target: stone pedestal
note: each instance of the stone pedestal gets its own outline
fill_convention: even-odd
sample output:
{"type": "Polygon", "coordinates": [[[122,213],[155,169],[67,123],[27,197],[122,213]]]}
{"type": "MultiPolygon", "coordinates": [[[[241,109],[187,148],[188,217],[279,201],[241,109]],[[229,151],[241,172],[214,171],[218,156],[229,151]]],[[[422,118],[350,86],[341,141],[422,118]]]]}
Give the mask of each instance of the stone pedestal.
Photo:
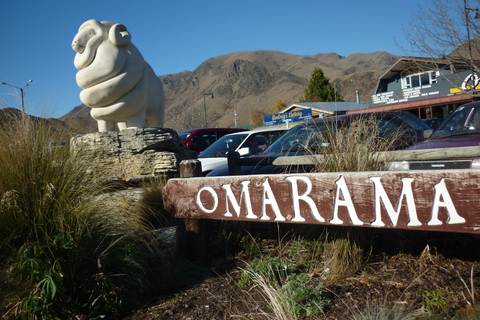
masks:
{"type": "Polygon", "coordinates": [[[179,176],[180,161],[197,158],[195,152],[185,147],[181,142],[175,130],[166,128],[136,128],[117,131],[98,132],[76,136],[71,141],[72,150],[80,148],[84,152],[90,153],[93,157],[92,174],[96,174],[102,180],[124,182],[130,182],[158,176],[175,177],[179,176]]]}

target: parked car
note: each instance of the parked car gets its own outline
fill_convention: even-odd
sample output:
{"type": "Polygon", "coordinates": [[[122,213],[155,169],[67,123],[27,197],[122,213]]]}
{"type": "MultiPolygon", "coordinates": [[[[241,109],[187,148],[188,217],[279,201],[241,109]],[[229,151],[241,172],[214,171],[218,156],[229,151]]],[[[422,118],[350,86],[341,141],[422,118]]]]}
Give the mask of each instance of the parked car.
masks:
{"type": "MultiPolygon", "coordinates": [[[[445,119],[443,123],[434,131],[430,138],[405,150],[418,150],[459,147],[480,146],[480,102],[470,102],[459,107],[445,119]]],[[[389,167],[389,170],[416,170],[449,169],[459,169],[480,168],[480,158],[474,158],[452,159],[425,161],[404,161],[392,162],[389,167]]]]}
{"type": "Polygon", "coordinates": [[[183,144],[188,148],[196,152],[197,155],[223,136],[230,133],[248,131],[248,129],[238,128],[198,128],[187,130],[182,132],[178,135],[183,144]]]}
{"type": "Polygon", "coordinates": [[[222,137],[201,153],[198,158],[201,162],[204,175],[217,168],[227,164],[227,153],[231,151],[237,151],[242,156],[250,156],[260,153],[286,132],[289,130],[287,129],[265,129],[246,132],[231,133],[222,137]]]}
{"type": "Polygon", "coordinates": [[[443,118],[432,118],[430,119],[422,119],[422,121],[430,127],[430,128],[435,129],[439,127],[444,120],[443,118]]]}
{"type": "MultiPolygon", "coordinates": [[[[402,111],[397,111],[393,112],[377,113],[350,114],[313,120],[296,126],[276,141],[262,153],[253,157],[272,158],[283,156],[308,155],[309,154],[321,153],[321,149],[328,146],[328,142],[321,141],[322,137],[320,133],[333,128],[339,129],[348,127],[357,123],[355,120],[371,118],[375,121],[381,139],[391,139],[395,138],[394,145],[394,149],[403,149],[427,138],[433,131],[417,117],[410,113],[402,111]]],[[[311,166],[297,165],[283,166],[268,164],[266,165],[249,165],[240,167],[241,175],[309,172],[313,169],[311,166]]],[[[228,175],[228,167],[224,166],[209,173],[208,176],[224,176],[228,175]]]]}

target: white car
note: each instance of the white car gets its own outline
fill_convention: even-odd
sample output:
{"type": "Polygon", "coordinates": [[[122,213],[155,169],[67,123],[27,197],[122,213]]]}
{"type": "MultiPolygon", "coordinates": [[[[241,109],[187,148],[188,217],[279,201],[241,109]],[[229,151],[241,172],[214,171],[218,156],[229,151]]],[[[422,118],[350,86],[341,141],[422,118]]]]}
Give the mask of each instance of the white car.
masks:
{"type": "Polygon", "coordinates": [[[239,132],[226,135],[220,138],[197,156],[202,165],[202,171],[204,175],[217,168],[228,164],[227,153],[231,151],[237,151],[242,157],[253,155],[260,153],[288,130],[284,128],[282,129],[269,129],[239,132]]]}

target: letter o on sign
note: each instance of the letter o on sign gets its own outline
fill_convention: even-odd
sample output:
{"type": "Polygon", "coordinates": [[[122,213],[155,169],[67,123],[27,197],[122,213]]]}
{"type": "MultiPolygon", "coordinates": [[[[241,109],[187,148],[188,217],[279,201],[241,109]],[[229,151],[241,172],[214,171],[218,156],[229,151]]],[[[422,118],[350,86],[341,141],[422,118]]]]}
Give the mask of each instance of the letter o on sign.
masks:
{"type": "Polygon", "coordinates": [[[218,197],[214,189],[210,187],[203,187],[197,192],[196,201],[197,205],[203,212],[208,213],[212,213],[217,209],[218,205],[218,197]],[[202,191],[205,191],[209,193],[213,199],[213,207],[210,209],[205,208],[200,198],[202,191]]]}

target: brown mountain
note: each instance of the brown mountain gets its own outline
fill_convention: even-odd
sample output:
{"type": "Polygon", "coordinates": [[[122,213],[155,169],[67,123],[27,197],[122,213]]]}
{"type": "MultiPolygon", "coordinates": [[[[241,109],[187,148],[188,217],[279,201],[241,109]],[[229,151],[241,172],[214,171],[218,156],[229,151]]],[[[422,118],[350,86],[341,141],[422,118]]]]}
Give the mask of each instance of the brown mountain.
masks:
{"type": "MultiPolygon", "coordinates": [[[[49,118],[44,118],[32,116],[28,115],[22,116],[22,112],[18,109],[14,108],[4,108],[0,110],[0,128],[7,127],[12,127],[20,125],[23,121],[27,121],[28,125],[32,128],[36,128],[43,127],[42,132],[48,134],[48,140],[55,141],[55,142],[68,140],[70,137],[72,132],[76,132],[73,128],[69,126],[69,123],[59,119],[49,118]]],[[[20,128],[26,128],[21,126],[20,128]]]]}
{"type": "MultiPolygon", "coordinates": [[[[278,100],[282,100],[288,105],[299,100],[314,68],[318,66],[336,87],[345,100],[354,101],[358,90],[361,101],[367,101],[375,89],[379,78],[399,57],[385,52],[377,52],[366,54],[353,54],[345,58],[334,53],[303,56],[274,51],[248,51],[246,52],[236,52],[209,59],[200,65],[196,70],[160,76],[164,86],[166,98],[166,109],[165,126],[181,131],[188,128],[205,126],[205,106],[208,126],[235,126],[235,112],[237,112],[237,125],[246,125],[252,123],[251,114],[256,110],[269,112],[278,100]]],[[[82,127],[86,133],[96,131],[96,124],[90,116],[88,107],[81,105],[59,119],[74,127],[82,127]]]]}

